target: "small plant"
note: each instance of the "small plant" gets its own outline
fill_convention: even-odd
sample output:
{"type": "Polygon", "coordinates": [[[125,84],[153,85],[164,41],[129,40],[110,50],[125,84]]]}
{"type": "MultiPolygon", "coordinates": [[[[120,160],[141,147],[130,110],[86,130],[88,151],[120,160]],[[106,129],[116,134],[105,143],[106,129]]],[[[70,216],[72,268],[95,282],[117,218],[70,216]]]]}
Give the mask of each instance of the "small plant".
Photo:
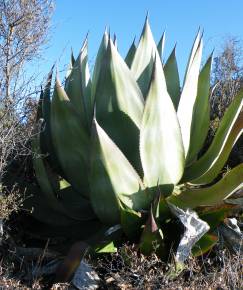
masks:
{"type": "MultiPolygon", "coordinates": [[[[74,235],[93,243],[103,236],[110,227],[118,225],[129,239],[137,242],[141,251],[147,255],[154,251],[161,257],[167,256],[172,243],[179,239],[178,224],[170,209],[171,204],[185,210],[190,209],[196,210],[201,218],[210,225],[210,231],[199,240],[200,253],[209,250],[217,241],[214,229],[234,207],[225,203],[226,199],[242,187],[243,177],[243,164],[238,165],[220,179],[220,173],[236,141],[242,133],[243,123],[243,115],[241,111],[243,104],[243,92],[239,93],[229,107],[221,121],[212,143],[203,156],[198,155],[205,141],[209,128],[209,106],[210,74],[212,54],[208,59],[200,72],[200,66],[202,51],[202,37],[199,31],[195,39],[182,85],[180,83],[175,52],[175,48],[164,65],[161,60],[164,36],[156,46],[147,18],[137,47],[133,42],[124,62],[109,34],[105,32],[98,52],[93,73],[91,78],[88,67],[87,38],[77,59],[71,58],[71,65],[63,88],[57,76],[53,93],[51,97],[52,71],[40,98],[36,133],[32,143],[35,154],[33,160],[35,172],[41,190],[32,191],[33,197],[26,200],[33,209],[33,216],[45,223],[62,229],[63,235],[74,235]]],[[[114,230],[111,239],[116,240],[114,230]]]]}

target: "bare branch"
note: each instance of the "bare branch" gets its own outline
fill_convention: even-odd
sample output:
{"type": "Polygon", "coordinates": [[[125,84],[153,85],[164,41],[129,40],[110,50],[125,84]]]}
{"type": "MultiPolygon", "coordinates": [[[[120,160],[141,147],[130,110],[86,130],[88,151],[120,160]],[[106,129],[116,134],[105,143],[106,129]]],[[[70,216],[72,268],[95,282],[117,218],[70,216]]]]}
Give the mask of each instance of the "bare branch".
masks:
{"type": "Polygon", "coordinates": [[[0,194],[1,192],[1,181],[5,173],[7,164],[19,156],[19,155],[28,154],[30,150],[27,145],[32,133],[32,129],[35,119],[34,115],[35,113],[37,94],[39,94],[40,88],[35,88],[33,84],[35,77],[34,75],[28,76],[25,72],[25,65],[40,56],[42,50],[47,39],[53,8],[53,0],[1,0],[0,3],[0,194]]]}

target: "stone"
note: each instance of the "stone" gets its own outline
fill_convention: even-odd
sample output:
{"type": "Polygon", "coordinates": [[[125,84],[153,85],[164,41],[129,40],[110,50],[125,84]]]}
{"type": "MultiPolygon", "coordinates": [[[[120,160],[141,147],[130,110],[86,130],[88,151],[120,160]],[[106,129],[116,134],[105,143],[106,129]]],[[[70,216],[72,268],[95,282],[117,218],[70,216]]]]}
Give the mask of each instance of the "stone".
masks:
{"type": "Polygon", "coordinates": [[[72,280],[72,284],[77,288],[81,290],[91,290],[98,289],[100,284],[100,279],[98,275],[92,268],[89,264],[83,261],[81,261],[79,266],[76,271],[72,280]]]}

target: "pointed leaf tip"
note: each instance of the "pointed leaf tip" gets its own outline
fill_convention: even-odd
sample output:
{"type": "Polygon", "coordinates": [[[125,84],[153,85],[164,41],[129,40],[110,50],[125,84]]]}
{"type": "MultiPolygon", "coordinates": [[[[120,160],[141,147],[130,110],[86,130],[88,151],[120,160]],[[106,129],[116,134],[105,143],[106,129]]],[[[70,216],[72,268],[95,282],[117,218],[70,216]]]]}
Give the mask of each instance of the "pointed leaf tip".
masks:
{"type": "Polygon", "coordinates": [[[131,66],[131,70],[140,87],[143,94],[145,96],[147,95],[148,89],[149,84],[151,77],[153,62],[156,53],[158,53],[156,44],[155,43],[150,26],[147,20],[146,18],[146,20],[140,38],[134,57],[131,66]]]}

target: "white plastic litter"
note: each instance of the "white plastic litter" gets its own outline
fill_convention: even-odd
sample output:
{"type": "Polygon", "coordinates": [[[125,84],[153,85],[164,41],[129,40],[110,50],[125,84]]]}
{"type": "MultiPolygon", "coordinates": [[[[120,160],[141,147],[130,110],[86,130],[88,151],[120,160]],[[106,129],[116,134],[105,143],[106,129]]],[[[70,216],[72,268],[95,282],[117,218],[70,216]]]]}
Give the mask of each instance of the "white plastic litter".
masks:
{"type": "Polygon", "coordinates": [[[185,211],[179,208],[172,204],[169,204],[171,210],[174,215],[179,218],[179,219],[184,226],[185,228],[182,239],[180,241],[179,245],[177,249],[176,256],[175,258],[177,262],[182,263],[187,259],[191,252],[192,247],[193,247],[198,240],[210,229],[209,225],[204,221],[199,218],[196,212],[189,209],[185,211]]]}

